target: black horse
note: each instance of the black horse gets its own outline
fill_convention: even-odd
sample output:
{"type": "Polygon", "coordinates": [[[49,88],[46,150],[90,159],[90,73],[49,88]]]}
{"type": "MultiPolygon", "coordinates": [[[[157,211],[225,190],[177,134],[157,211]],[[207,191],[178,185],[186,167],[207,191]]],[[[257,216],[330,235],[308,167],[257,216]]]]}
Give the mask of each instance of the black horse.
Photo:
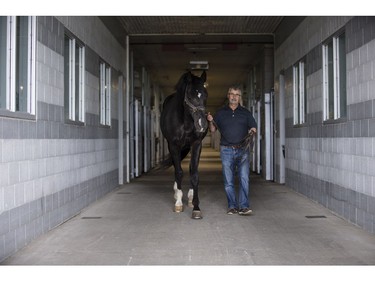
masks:
{"type": "Polygon", "coordinates": [[[208,94],[204,86],[206,79],[206,72],[202,73],[201,77],[198,77],[189,72],[182,75],[176,86],[176,92],[165,99],[161,116],[161,129],[164,136],[168,142],[168,146],[175,172],[174,195],[176,201],[174,208],[174,212],[182,212],[183,210],[181,183],[183,175],[183,171],[181,167],[181,162],[191,150],[190,171],[190,177],[191,187],[188,192],[189,206],[193,207],[192,218],[201,220],[202,216],[199,206],[198,189],[199,180],[198,173],[198,168],[202,145],[202,139],[206,136],[208,125],[205,110],[206,102],[208,94]]]}

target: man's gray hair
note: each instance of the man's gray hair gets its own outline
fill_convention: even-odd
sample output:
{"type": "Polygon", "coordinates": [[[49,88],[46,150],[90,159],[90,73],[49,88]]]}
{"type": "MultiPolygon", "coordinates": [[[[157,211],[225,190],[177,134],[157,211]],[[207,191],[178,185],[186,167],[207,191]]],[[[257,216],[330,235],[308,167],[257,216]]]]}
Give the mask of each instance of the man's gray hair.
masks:
{"type": "Polygon", "coordinates": [[[241,85],[237,84],[232,84],[228,89],[228,94],[230,90],[233,90],[240,91],[241,95],[242,93],[242,89],[241,85]]]}

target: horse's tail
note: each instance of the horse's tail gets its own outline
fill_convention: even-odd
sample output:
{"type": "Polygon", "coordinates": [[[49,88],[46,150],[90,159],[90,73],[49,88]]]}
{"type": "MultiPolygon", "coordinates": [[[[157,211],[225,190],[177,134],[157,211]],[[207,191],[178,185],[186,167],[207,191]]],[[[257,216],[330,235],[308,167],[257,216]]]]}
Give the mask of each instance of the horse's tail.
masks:
{"type": "MultiPolygon", "coordinates": [[[[167,158],[160,162],[159,169],[166,169],[173,165],[173,161],[171,156],[169,155],[167,158]]],[[[190,151],[190,147],[184,147],[181,151],[180,157],[181,155],[181,161],[187,156],[190,151]]]]}
{"type": "Polygon", "coordinates": [[[173,162],[171,156],[167,156],[169,157],[167,158],[162,161],[161,160],[160,167],[162,169],[166,169],[170,167],[172,164],[173,166],[173,162]]]}

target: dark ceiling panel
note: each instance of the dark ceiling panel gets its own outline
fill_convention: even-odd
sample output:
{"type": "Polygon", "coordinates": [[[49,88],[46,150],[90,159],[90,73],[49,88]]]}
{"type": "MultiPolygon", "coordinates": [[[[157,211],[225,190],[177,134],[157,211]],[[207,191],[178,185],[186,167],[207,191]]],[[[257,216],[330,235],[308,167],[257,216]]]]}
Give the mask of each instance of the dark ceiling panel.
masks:
{"type": "Polygon", "coordinates": [[[283,19],[281,16],[269,16],[265,17],[257,16],[253,17],[241,16],[183,16],[179,17],[175,16],[127,16],[123,17],[118,17],[125,31],[129,35],[146,35],[181,34],[249,34],[253,33],[262,34],[272,34],[283,19]]]}
{"type": "Polygon", "coordinates": [[[274,43],[275,31],[281,27],[285,31],[285,26],[290,30],[290,22],[299,23],[290,19],[286,24],[281,24],[289,17],[275,16],[120,16],[116,17],[100,17],[104,23],[124,47],[126,35],[129,35],[130,48],[134,58],[134,67],[139,74],[143,66],[154,81],[166,95],[171,94],[179,78],[188,68],[190,60],[199,60],[208,61],[209,67],[207,72],[209,97],[207,105],[209,111],[214,112],[226,99],[227,87],[233,83],[245,83],[250,69],[260,62],[262,55],[262,50],[266,47],[272,47],[274,43]]]}

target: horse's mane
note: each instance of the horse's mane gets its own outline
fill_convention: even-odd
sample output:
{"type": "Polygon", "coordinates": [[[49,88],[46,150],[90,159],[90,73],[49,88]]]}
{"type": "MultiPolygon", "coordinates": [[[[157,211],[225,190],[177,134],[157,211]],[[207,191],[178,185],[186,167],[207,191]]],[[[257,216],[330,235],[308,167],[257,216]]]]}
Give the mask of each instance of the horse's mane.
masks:
{"type": "Polygon", "coordinates": [[[187,79],[187,75],[193,75],[189,72],[186,73],[180,77],[180,78],[175,87],[176,92],[179,93],[184,92],[186,84],[187,84],[186,77],[187,79]]]}

